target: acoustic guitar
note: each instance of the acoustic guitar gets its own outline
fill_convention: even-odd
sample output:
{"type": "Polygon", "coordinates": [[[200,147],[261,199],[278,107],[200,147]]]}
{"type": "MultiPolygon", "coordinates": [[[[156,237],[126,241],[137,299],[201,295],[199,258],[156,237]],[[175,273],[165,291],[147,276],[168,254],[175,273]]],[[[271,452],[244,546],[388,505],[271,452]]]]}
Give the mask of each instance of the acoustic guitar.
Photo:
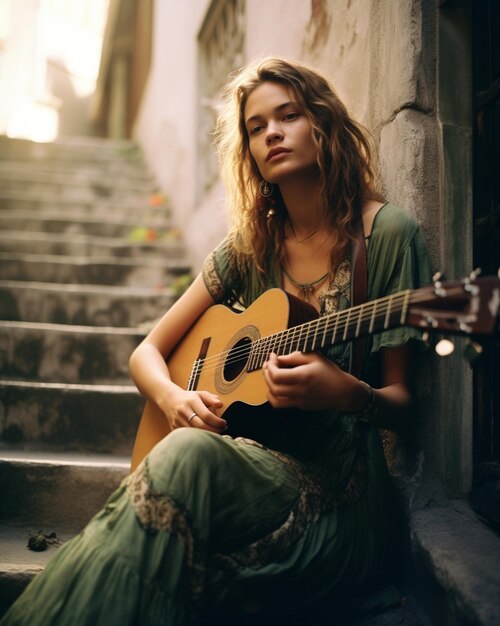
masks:
{"type": "MultiPolygon", "coordinates": [[[[240,425],[249,413],[243,409],[251,407],[252,421],[259,412],[271,418],[280,412],[272,409],[267,401],[267,390],[262,370],[270,352],[282,355],[296,351],[307,352],[324,350],[333,345],[401,326],[410,326],[426,331],[436,331],[443,334],[455,334],[476,335],[493,333],[497,326],[500,303],[500,279],[496,277],[478,277],[473,273],[471,277],[458,282],[437,282],[432,286],[414,290],[407,290],[319,318],[314,307],[279,289],[272,289],[266,292],[242,313],[236,313],[222,305],[213,305],[198,319],[168,358],[167,363],[172,380],[186,390],[206,390],[218,395],[225,406],[217,413],[226,417],[230,429],[238,413],[240,425]]],[[[153,402],[147,401],[138,430],[132,456],[132,470],[144,457],[171,429],[165,416],[153,402]]]]}

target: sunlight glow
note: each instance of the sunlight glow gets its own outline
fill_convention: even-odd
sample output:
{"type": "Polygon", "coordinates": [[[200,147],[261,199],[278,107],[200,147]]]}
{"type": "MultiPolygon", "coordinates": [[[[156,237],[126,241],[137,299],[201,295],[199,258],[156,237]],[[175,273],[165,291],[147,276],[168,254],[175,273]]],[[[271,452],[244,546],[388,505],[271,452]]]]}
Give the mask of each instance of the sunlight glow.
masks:
{"type": "Polygon", "coordinates": [[[88,100],[94,91],[99,69],[101,51],[109,0],[86,0],[82,2],[69,2],[61,0],[36,0],[32,2],[19,2],[15,0],[0,0],[0,92],[2,96],[0,104],[0,132],[12,137],[19,137],[40,141],[52,141],[58,136],[63,115],[68,129],[68,121],[75,120],[73,127],[82,127],[88,106],[88,100]]]}

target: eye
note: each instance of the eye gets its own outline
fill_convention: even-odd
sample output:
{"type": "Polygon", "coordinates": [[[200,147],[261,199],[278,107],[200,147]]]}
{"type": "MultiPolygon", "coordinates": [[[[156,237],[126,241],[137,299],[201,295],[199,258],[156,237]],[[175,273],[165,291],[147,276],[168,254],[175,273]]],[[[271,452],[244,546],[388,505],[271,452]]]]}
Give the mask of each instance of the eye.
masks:
{"type": "Polygon", "coordinates": [[[250,135],[254,135],[259,133],[263,128],[263,126],[261,125],[255,125],[250,128],[249,133],[250,135]]]}
{"type": "Polygon", "coordinates": [[[297,112],[290,112],[286,114],[283,119],[287,121],[291,121],[297,119],[295,118],[299,117],[299,113],[297,112]]]}

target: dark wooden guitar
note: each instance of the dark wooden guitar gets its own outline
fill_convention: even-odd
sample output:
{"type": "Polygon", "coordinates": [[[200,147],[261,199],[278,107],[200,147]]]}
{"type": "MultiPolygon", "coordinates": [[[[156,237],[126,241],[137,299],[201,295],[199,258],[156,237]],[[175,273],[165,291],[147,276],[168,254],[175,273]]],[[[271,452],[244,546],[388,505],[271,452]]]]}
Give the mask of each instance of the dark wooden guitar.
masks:
{"type": "MultiPolygon", "coordinates": [[[[270,289],[242,313],[234,313],[221,304],[208,309],[192,327],[169,357],[168,366],[173,382],[188,390],[206,390],[218,395],[225,406],[217,414],[222,415],[237,405],[241,413],[241,404],[273,410],[266,401],[267,388],[261,370],[271,351],[281,356],[296,351],[321,351],[330,346],[397,327],[407,326],[444,333],[474,335],[493,333],[496,329],[500,304],[500,279],[496,277],[474,277],[458,282],[437,282],[432,286],[415,290],[407,290],[320,318],[314,308],[295,297],[279,289],[270,289]]],[[[154,403],[148,401],[141,419],[132,455],[132,470],[171,429],[165,416],[154,403]]],[[[230,416],[225,416],[230,424],[230,416]]]]}

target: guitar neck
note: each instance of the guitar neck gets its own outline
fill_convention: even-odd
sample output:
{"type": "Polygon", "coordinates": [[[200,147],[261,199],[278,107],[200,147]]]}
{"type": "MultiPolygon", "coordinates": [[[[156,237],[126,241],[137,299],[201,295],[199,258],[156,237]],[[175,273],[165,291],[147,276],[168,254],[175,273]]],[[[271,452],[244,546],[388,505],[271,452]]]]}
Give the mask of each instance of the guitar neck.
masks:
{"type": "Polygon", "coordinates": [[[295,351],[307,352],[320,351],[330,346],[350,341],[359,337],[373,334],[389,329],[405,325],[406,317],[412,294],[411,290],[406,290],[387,297],[372,301],[295,326],[266,337],[261,338],[252,342],[248,367],[248,371],[252,371],[262,368],[271,351],[279,355],[285,355],[295,351]]]}

